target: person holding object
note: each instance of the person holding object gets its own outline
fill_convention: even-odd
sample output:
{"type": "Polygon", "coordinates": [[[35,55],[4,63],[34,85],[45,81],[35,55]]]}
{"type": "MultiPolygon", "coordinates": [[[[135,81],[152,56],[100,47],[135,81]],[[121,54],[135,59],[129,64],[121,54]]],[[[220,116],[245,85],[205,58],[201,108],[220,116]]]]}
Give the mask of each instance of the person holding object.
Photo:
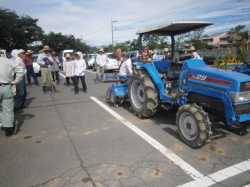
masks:
{"type": "Polygon", "coordinates": [[[202,58],[196,51],[194,46],[191,46],[189,50],[190,54],[193,56],[192,59],[200,59],[201,61],[202,58]]]}
{"type": "Polygon", "coordinates": [[[14,85],[18,83],[22,80],[24,75],[23,68],[13,61],[6,58],[0,57],[0,103],[2,103],[2,111],[0,111],[0,123],[2,123],[3,127],[5,130],[5,137],[7,138],[14,134],[16,134],[17,130],[18,121],[14,121],[14,114],[13,110],[14,106],[14,102],[12,89],[12,85],[14,85]],[[12,81],[12,73],[14,72],[16,76],[14,81],[12,81]]]}
{"type": "Polygon", "coordinates": [[[54,84],[55,82],[59,84],[59,65],[60,63],[56,55],[56,52],[53,51],[51,54],[52,56],[52,60],[51,60],[53,64],[53,65],[50,66],[50,70],[54,84]]]}
{"type": "Polygon", "coordinates": [[[85,81],[85,72],[84,72],[86,68],[86,63],[82,56],[82,54],[81,52],[77,52],[76,54],[75,52],[75,59],[72,66],[72,73],[74,76],[74,82],[75,90],[75,94],[77,94],[79,93],[78,86],[78,82],[80,78],[82,84],[83,92],[87,93],[87,87],[85,81]]]}
{"type": "Polygon", "coordinates": [[[37,80],[37,77],[34,71],[33,64],[32,55],[34,52],[30,50],[27,50],[26,55],[24,61],[25,67],[26,65],[27,76],[27,80],[29,85],[31,85],[31,79],[30,77],[32,76],[35,82],[35,86],[36,84],[38,87],[39,83],[37,80]]]}
{"type": "Polygon", "coordinates": [[[71,58],[70,54],[66,54],[66,58],[65,56],[66,59],[64,63],[63,64],[63,70],[66,77],[66,82],[67,86],[70,86],[69,78],[71,78],[72,81],[74,86],[74,80],[73,78],[74,74],[72,74],[72,70],[73,60],[71,60],[71,58]]]}
{"type": "Polygon", "coordinates": [[[107,57],[104,53],[103,55],[104,51],[104,49],[102,48],[99,49],[99,53],[96,57],[97,68],[96,73],[96,79],[95,83],[97,84],[99,80],[100,82],[100,73],[101,75],[101,80],[103,80],[104,74],[104,67],[107,61],[107,57]]]}
{"type": "Polygon", "coordinates": [[[121,76],[125,76],[130,75],[130,77],[133,73],[132,66],[132,60],[134,57],[134,55],[131,55],[130,58],[128,58],[125,62],[124,59],[120,67],[119,74],[121,76]]]}
{"type": "Polygon", "coordinates": [[[54,82],[53,82],[49,68],[53,64],[50,60],[52,56],[51,55],[49,52],[51,50],[49,46],[47,45],[45,45],[42,50],[43,52],[38,55],[37,63],[40,65],[41,69],[41,76],[42,80],[41,85],[43,89],[43,92],[46,93],[46,83],[47,81],[51,84],[52,88],[54,86],[54,82]]]}

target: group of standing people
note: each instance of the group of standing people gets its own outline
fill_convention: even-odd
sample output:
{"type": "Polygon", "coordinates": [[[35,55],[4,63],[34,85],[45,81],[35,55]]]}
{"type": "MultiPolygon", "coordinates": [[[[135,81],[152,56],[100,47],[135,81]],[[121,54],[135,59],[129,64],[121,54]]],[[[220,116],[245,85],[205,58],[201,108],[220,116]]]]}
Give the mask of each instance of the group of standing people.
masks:
{"type": "MultiPolygon", "coordinates": [[[[85,75],[86,63],[81,52],[77,52],[75,51],[71,57],[70,54],[66,54],[66,60],[63,64],[63,70],[65,74],[66,78],[66,83],[68,87],[70,84],[70,78],[72,81],[74,86],[74,90],[75,94],[79,93],[78,83],[80,78],[82,85],[84,94],[85,93],[87,92],[87,88],[85,80],[85,75]]],[[[58,66],[59,62],[54,52],[50,53],[51,50],[49,46],[45,45],[43,49],[43,52],[39,54],[37,61],[38,64],[40,64],[41,70],[41,76],[42,80],[41,85],[43,89],[43,92],[46,93],[47,91],[46,86],[46,82],[50,83],[53,90],[57,91],[55,85],[56,85],[55,80],[59,80],[59,68],[58,66]]]]}

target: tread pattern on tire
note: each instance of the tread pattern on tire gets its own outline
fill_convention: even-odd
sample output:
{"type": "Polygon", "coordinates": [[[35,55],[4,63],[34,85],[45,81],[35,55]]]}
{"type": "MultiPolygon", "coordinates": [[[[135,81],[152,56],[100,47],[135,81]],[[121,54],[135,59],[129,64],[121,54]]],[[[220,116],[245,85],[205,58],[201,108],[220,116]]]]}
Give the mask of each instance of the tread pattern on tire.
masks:
{"type": "Polygon", "coordinates": [[[197,106],[196,104],[187,104],[180,107],[176,115],[176,124],[178,128],[178,130],[182,140],[188,145],[193,148],[196,148],[201,147],[206,144],[209,140],[211,133],[211,122],[209,121],[208,114],[205,112],[204,111],[201,106],[197,106]],[[191,113],[197,122],[199,130],[199,133],[196,139],[192,141],[187,140],[182,134],[180,127],[181,124],[179,124],[179,118],[183,112],[187,112],[191,113]]]}
{"type": "Polygon", "coordinates": [[[130,101],[131,106],[134,111],[138,116],[142,116],[149,117],[156,113],[157,112],[157,108],[159,104],[160,101],[159,100],[158,92],[157,88],[148,74],[145,70],[141,69],[142,70],[134,70],[134,72],[129,81],[129,88],[128,90],[129,94],[129,98],[131,98],[130,93],[131,85],[134,80],[139,80],[142,84],[144,88],[145,97],[145,101],[143,105],[140,109],[137,109],[132,102],[132,99],[129,99],[130,101]]]}

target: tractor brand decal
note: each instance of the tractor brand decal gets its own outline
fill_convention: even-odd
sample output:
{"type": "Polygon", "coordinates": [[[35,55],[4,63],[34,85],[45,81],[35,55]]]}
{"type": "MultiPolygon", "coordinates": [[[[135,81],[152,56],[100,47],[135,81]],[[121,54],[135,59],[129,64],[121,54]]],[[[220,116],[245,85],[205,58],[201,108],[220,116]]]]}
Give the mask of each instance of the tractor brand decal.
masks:
{"type": "Polygon", "coordinates": [[[232,82],[219,79],[208,77],[204,75],[189,74],[188,78],[189,76],[189,80],[190,79],[198,80],[210,83],[211,83],[227,86],[231,86],[232,82]]]}

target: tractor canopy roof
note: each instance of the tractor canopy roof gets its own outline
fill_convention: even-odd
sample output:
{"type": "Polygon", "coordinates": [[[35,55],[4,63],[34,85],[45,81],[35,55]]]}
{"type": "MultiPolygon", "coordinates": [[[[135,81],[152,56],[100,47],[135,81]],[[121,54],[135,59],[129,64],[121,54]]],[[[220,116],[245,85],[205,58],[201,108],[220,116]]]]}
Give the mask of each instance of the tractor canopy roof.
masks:
{"type": "Polygon", "coordinates": [[[178,21],[176,22],[172,22],[164,24],[158,25],[144,29],[137,31],[136,35],[137,34],[154,35],[167,36],[173,36],[181,34],[188,32],[208,26],[212,25],[214,23],[209,22],[195,21],[178,21]]]}

